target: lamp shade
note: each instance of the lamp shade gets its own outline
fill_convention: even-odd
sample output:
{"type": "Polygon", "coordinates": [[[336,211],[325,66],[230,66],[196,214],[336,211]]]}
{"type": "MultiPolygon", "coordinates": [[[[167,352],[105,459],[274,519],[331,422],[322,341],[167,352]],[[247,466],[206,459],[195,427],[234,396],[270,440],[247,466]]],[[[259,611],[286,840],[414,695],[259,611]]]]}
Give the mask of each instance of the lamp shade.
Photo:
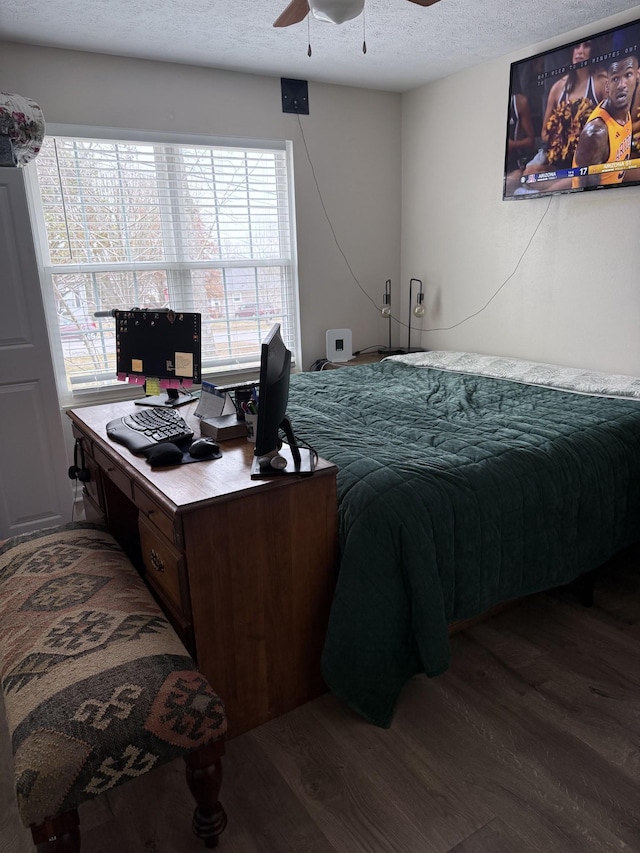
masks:
{"type": "Polygon", "coordinates": [[[309,7],[314,17],[318,20],[336,24],[340,24],[357,17],[361,14],[364,8],[364,0],[308,0],[309,7]]]}

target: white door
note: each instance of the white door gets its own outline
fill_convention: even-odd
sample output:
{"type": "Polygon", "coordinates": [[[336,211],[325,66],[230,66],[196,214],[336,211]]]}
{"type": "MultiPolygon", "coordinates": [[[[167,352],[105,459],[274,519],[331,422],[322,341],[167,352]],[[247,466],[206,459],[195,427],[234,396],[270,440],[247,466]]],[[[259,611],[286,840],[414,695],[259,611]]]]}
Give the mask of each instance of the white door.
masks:
{"type": "Polygon", "coordinates": [[[67,475],[67,455],[50,351],[22,170],[18,168],[0,168],[0,539],[68,521],[72,511],[72,487],[67,475]]]}

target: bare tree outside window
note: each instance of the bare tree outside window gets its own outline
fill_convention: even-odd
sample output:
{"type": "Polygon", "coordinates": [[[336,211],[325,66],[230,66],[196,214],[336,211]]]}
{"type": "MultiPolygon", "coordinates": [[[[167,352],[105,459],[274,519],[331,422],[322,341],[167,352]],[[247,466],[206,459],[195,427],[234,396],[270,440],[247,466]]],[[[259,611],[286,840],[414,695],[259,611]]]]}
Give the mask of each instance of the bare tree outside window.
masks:
{"type": "Polygon", "coordinates": [[[258,362],[260,341],[273,322],[280,321],[287,345],[293,349],[298,332],[286,152],[282,150],[173,145],[48,136],[36,161],[41,210],[46,232],[46,245],[41,246],[45,279],[56,313],[50,325],[57,330],[68,390],[96,387],[113,382],[115,375],[115,330],[112,318],[95,318],[95,312],[116,309],[168,307],[202,313],[203,365],[204,372],[240,367],[258,362]]]}

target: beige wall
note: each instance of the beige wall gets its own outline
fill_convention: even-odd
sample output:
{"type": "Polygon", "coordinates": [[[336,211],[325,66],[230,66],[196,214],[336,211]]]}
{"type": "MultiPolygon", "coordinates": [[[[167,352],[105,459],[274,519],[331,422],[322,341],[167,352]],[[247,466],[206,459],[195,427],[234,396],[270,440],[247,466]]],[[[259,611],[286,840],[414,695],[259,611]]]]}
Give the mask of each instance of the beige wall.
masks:
{"type": "MultiPolygon", "coordinates": [[[[309,83],[310,115],[301,119],[323,199],[340,244],[355,275],[373,301],[362,294],[340,252],[323,213],[296,116],[281,114],[280,79],[18,45],[0,45],[0,78],[4,91],[15,91],[38,100],[48,121],[250,138],[285,138],[293,140],[304,366],[323,355],[325,330],[339,326],[353,329],[354,349],[387,342],[387,328],[377,312],[385,278],[393,279],[395,313],[406,325],[408,280],[413,276],[424,280],[426,295],[425,329],[453,325],[480,309],[502,288],[484,311],[451,331],[425,332],[421,343],[430,348],[465,349],[640,374],[640,188],[560,196],[547,200],[501,201],[509,62],[640,16],[640,7],[602,22],[400,96],[376,91],[309,83]]],[[[406,343],[406,329],[394,324],[394,342],[406,343]]],[[[418,344],[421,337],[414,330],[411,343],[418,344]]]]}
{"type": "Polygon", "coordinates": [[[431,349],[456,349],[501,354],[640,375],[640,187],[559,196],[544,198],[502,202],[501,197],[510,62],[609,27],[640,17],[640,6],[628,12],[555,40],[489,63],[406,94],[403,98],[403,139],[402,280],[417,277],[425,280],[427,313],[423,328],[451,326],[481,308],[513,274],[489,306],[478,316],[450,331],[424,333],[423,344],[431,349]],[[530,240],[531,245],[513,273],[530,240]]]}
{"type": "Polygon", "coordinates": [[[322,207],[303,142],[297,115],[282,114],[279,78],[261,77],[187,66],[117,58],[101,55],[0,43],[0,78],[2,90],[29,96],[41,105],[47,122],[176,132],[256,139],[293,139],[303,358],[304,367],[325,353],[325,331],[330,328],[352,328],[354,350],[386,342],[387,328],[378,311],[386,278],[399,279],[400,259],[400,126],[401,97],[397,94],[309,83],[310,116],[300,117],[324,205],[348,263],[370,299],[360,291],[335,241],[322,207]]]}

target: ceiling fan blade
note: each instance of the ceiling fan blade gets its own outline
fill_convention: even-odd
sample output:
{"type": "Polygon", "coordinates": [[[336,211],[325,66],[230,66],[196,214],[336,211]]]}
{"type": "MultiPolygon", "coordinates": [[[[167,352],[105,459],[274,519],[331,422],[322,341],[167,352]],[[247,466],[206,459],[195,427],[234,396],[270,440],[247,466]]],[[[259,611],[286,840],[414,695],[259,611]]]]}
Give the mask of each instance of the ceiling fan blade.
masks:
{"type": "Polygon", "coordinates": [[[439,0],[409,0],[409,1],[421,6],[426,7],[433,5],[437,2],[439,2],[439,0]]]}
{"type": "Polygon", "coordinates": [[[287,27],[303,21],[309,12],[309,6],[307,0],[292,0],[289,4],[273,24],[274,27],[287,27]]]}

